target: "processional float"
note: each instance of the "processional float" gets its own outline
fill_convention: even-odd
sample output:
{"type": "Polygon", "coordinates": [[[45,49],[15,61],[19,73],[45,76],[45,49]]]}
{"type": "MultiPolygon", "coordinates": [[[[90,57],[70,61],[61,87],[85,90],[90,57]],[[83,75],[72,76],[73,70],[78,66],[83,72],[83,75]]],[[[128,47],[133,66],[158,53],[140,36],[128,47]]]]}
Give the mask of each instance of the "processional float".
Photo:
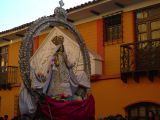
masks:
{"type": "Polygon", "coordinates": [[[23,81],[20,94],[19,100],[19,104],[21,115],[21,119],[28,118],[28,119],[43,120],[94,120],[94,100],[90,92],[90,74],[91,68],[89,54],[85,44],[81,36],[74,26],[69,22],[67,20],[67,14],[66,10],[62,8],[64,4],[63,5],[63,1],[60,1],[60,7],[55,8],[54,13],[54,17],[43,17],[35,21],[31,26],[23,39],[20,50],[20,54],[19,59],[21,74],[23,81]],[[46,38],[35,52],[33,54],[33,47],[35,42],[34,38],[44,31],[46,29],[50,31],[46,38]]]}

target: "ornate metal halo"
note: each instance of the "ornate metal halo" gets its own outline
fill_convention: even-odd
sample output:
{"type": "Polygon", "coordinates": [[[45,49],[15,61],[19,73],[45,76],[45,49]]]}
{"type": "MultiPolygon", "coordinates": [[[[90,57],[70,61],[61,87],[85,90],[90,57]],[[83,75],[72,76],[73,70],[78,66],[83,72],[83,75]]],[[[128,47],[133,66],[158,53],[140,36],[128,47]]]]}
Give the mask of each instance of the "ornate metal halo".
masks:
{"type": "Polygon", "coordinates": [[[84,65],[84,70],[88,76],[89,80],[90,79],[90,75],[91,67],[90,63],[89,54],[85,44],[81,36],[74,26],[70,23],[67,20],[65,15],[67,15],[65,10],[61,7],[57,7],[55,10],[56,13],[54,14],[57,16],[53,17],[44,17],[40,18],[33,23],[30,27],[28,32],[26,33],[24,39],[23,37],[22,43],[20,49],[19,61],[21,74],[22,78],[23,81],[25,86],[31,94],[32,95],[34,95],[34,91],[31,88],[30,71],[30,62],[31,53],[33,45],[34,37],[38,35],[40,32],[44,30],[50,26],[58,27],[61,26],[67,29],[72,33],[76,40],[76,41],[78,44],[82,53],[84,65]]]}

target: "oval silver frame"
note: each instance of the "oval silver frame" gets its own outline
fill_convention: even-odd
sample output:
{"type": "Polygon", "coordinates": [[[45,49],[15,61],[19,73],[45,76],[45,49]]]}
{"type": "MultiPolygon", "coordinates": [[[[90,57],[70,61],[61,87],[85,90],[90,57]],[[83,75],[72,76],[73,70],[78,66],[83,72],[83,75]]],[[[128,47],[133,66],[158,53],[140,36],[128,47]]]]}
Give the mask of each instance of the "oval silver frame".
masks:
{"type": "Polygon", "coordinates": [[[67,29],[72,33],[76,40],[79,46],[82,53],[84,65],[84,70],[86,73],[90,81],[90,79],[91,67],[89,54],[85,44],[80,34],[76,29],[71,23],[64,19],[60,19],[56,17],[43,17],[41,18],[40,18],[34,22],[33,23],[30,27],[28,32],[25,35],[22,41],[20,49],[19,60],[21,74],[23,82],[25,86],[32,95],[34,94],[34,90],[31,89],[30,71],[30,60],[32,48],[33,48],[34,38],[36,36],[42,31],[49,27],[50,26],[57,27],[61,26],[67,29]]]}

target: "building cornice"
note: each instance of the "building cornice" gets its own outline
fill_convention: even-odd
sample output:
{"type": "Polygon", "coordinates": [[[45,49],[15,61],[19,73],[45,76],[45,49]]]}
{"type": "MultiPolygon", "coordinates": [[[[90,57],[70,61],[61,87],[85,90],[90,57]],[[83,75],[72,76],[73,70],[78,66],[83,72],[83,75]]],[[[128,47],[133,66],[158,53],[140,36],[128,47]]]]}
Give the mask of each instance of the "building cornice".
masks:
{"type": "MultiPolygon", "coordinates": [[[[132,5],[124,7],[125,8],[118,8],[115,10],[114,10],[100,14],[96,16],[88,17],[88,18],[76,21],[72,24],[77,25],[89,22],[96,20],[101,19],[106,16],[107,16],[120,13],[122,12],[126,12],[139,9],[145,7],[154,5],[160,3],[160,1],[156,0],[145,0],[145,1],[132,5]]],[[[97,5],[103,4],[112,0],[93,0],[93,1],[85,3],[75,7],[71,8],[66,11],[70,12],[68,14],[70,15],[76,12],[82,11],[91,7],[93,7],[97,5]]],[[[22,31],[26,31],[28,28],[33,22],[29,22],[31,23],[27,23],[17,27],[4,31],[0,32],[0,38],[2,38],[10,35],[15,34],[18,32],[22,31]]]]}

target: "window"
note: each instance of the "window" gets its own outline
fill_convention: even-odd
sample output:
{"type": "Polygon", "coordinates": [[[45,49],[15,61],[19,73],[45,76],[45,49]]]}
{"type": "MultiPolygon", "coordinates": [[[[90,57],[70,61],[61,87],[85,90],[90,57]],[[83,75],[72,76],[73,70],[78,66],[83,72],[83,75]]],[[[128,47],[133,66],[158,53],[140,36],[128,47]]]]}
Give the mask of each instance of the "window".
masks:
{"type": "Polygon", "coordinates": [[[1,70],[0,68],[1,72],[2,72],[6,71],[6,67],[8,64],[8,46],[3,46],[5,47],[1,47],[0,50],[0,64],[1,70]]]}
{"type": "Polygon", "coordinates": [[[138,41],[151,40],[155,39],[159,39],[160,37],[160,4],[149,8],[147,8],[136,11],[136,19],[137,37],[138,41]]]}
{"type": "Polygon", "coordinates": [[[121,40],[122,35],[121,20],[121,14],[117,14],[119,15],[115,15],[107,17],[104,19],[104,22],[105,26],[104,24],[105,28],[104,29],[106,42],[115,42],[119,40],[121,40]]]}
{"type": "Polygon", "coordinates": [[[159,114],[160,116],[160,105],[154,103],[146,102],[142,102],[140,103],[134,104],[130,106],[129,105],[126,109],[128,116],[128,120],[133,120],[131,119],[140,120],[145,120],[149,118],[149,112],[152,112],[153,113],[153,117],[158,117],[160,120],[159,114]]]}
{"type": "Polygon", "coordinates": [[[160,38],[160,19],[156,20],[151,22],[151,39],[156,39],[160,38]]]}

